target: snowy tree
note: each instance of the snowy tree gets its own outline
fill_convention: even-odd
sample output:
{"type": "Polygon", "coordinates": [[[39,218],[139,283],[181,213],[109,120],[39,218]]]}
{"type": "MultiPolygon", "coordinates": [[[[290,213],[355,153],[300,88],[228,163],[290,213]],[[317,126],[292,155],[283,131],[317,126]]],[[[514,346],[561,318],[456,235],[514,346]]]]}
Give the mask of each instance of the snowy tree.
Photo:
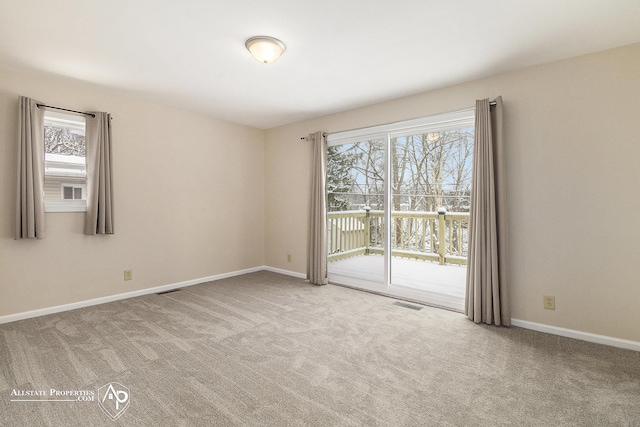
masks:
{"type": "Polygon", "coordinates": [[[44,126],[45,138],[45,153],[78,156],[85,157],[85,139],[84,135],[66,128],[53,126],[44,126]]]}
{"type": "Polygon", "coordinates": [[[355,157],[354,153],[349,151],[341,151],[339,147],[328,147],[327,178],[328,202],[328,212],[350,210],[350,204],[349,197],[355,182],[355,180],[351,172],[355,157]]]}
{"type": "MultiPolygon", "coordinates": [[[[433,212],[444,206],[448,211],[467,212],[471,188],[471,160],[473,145],[473,128],[450,130],[392,138],[390,149],[390,174],[392,199],[391,204],[394,211],[407,210],[433,212]]],[[[369,205],[375,210],[384,208],[385,144],[384,140],[371,140],[329,148],[328,179],[330,211],[353,209],[355,205],[369,205]]]]}
{"type": "MultiPolygon", "coordinates": [[[[473,127],[410,135],[392,138],[389,148],[392,211],[420,211],[435,212],[443,207],[449,212],[468,212],[471,187],[471,166],[473,146],[473,127]]],[[[330,147],[328,172],[329,192],[329,211],[351,210],[368,205],[374,210],[384,210],[386,140],[378,139],[330,147]]],[[[417,233],[418,221],[398,221],[393,223],[394,246],[419,238],[417,233]]],[[[467,228],[457,221],[453,226],[451,237],[455,245],[462,235],[460,227],[467,228]]],[[[438,235],[437,223],[429,221],[430,235],[438,235]]],[[[377,233],[381,236],[382,230],[371,229],[371,233],[377,233]]]]}

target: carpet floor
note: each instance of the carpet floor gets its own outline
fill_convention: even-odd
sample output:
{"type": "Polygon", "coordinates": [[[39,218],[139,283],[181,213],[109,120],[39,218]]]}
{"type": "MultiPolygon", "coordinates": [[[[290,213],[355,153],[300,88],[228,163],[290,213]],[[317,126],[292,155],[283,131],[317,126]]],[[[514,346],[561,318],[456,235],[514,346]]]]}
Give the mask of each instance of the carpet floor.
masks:
{"type": "Polygon", "coordinates": [[[460,314],[428,307],[419,311],[393,304],[393,299],[338,286],[314,287],[298,279],[265,271],[189,287],[161,295],[154,294],[0,325],[0,425],[143,426],[186,425],[245,426],[472,426],[476,425],[561,426],[640,426],[640,353],[536,332],[515,327],[503,328],[476,325],[460,314]]]}

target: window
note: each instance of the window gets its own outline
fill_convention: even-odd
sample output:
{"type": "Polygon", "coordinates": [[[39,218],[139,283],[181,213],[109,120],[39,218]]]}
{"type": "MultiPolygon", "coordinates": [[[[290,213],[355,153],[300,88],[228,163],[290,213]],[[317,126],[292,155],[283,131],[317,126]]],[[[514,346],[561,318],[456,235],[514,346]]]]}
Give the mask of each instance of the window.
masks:
{"type": "Polygon", "coordinates": [[[86,192],[86,185],[82,184],[76,184],[62,183],[62,199],[67,200],[86,200],[85,194],[86,192]]]}
{"type": "Polygon", "coordinates": [[[44,120],[45,162],[45,212],[77,212],[86,211],[86,166],[85,155],[86,151],[85,138],[85,116],[46,110],[44,120]]]}

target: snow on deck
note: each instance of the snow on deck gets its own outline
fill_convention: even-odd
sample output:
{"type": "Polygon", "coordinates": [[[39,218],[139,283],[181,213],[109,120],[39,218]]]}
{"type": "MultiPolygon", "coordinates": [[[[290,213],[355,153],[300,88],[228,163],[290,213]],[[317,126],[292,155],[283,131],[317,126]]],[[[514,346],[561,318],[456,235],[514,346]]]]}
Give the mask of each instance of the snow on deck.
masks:
{"type": "MultiPolygon", "coordinates": [[[[442,265],[433,262],[392,257],[391,264],[391,283],[413,288],[442,294],[464,299],[466,282],[466,266],[454,265],[442,265]]],[[[328,263],[328,273],[376,282],[381,282],[384,275],[384,257],[380,255],[364,255],[328,263]]]]}

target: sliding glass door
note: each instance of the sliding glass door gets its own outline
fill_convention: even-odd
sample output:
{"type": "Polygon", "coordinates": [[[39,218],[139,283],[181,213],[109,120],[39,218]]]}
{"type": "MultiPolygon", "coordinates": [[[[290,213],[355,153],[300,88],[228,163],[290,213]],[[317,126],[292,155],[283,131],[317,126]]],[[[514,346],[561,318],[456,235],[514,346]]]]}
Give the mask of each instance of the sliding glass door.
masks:
{"type": "Polygon", "coordinates": [[[379,127],[330,135],[328,158],[328,228],[329,236],[328,271],[330,281],[457,310],[463,310],[466,273],[467,233],[471,178],[471,160],[473,144],[473,110],[379,127]]]}

